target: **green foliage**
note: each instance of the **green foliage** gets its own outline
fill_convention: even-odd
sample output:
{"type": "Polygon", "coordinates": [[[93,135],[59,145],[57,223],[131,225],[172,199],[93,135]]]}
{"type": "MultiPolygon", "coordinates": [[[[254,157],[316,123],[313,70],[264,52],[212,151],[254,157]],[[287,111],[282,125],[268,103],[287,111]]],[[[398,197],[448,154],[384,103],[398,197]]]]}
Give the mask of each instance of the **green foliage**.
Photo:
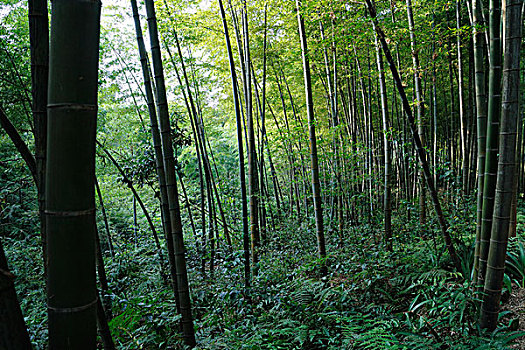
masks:
{"type": "Polygon", "coordinates": [[[525,249],[522,241],[511,240],[506,262],[506,273],[514,279],[521,288],[525,287],[525,249]]]}
{"type": "Polygon", "coordinates": [[[37,234],[33,234],[22,237],[18,235],[14,238],[0,237],[6,253],[10,270],[15,276],[15,283],[21,307],[28,329],[31,341],[35,350],[43,350],[47,341],[47,315],[45,289],[45,282],[43,278],[43,269],[42,250],[40,244],[40,239],[37,234]]]}
{"type": "MultiPolygon", "coordinates": [[[[235,250],[231,253],[219,250],[214,274],[205,276],[200,273],[200,257],[192,239],[188,239],[188,256],[195,323],[199,349],[438,349],[445,347],[456,349],[506,349],[522,333],[514,333],[504,324],[493,334],[481,334],[475,324],[477,297],[471,294],[468,283],[460,274],[450,272],[446,257],[435,255],[431,237],[416,238],[418,231],[407,231],[406,236],[396,244],[394,252],[388,253],[370,239],[370,235],[378,234],[376,226],[367,224],[344,231],[345,245],[337,251],[335,239],[328,247],[333,253],[328,258],[331,273],[321,280],[316,275],[320,262],[315,256],[315,244],[310,222],[298,226],[294,218],[282,221],[280,231],[272,232],[248,297],[242,289],[242,251],[235,250]]],[[[129,212],[116,215],[114,207],[120,204],[110,200],[112,236],[117,247],[115,257],[105,256],[114,317],[109,324],[115,341],[120,349],[182,348],[173,296],[160,277],[158,260],[150,236],[142,232],[136,245],[115,228],[130,229],[129,212]]],[[[39,259],[38,236],[31,236],[25,240],[15,237],[6,242],[14,273],[25,278],[17,280],[21,295],[27,295],[22,303],[35,347],[43,350],[45,342],[45,313],[42,274],[40,270],[32,270],[33,262],[39,259]]],[[[436,251],[444,250],[439,244],[436,251]]]]}
{"type": "Polygon", "coordinates": [[[142,349],[157,348],[162,349],[167,348],[169,344],[179,341],[177,334],[170,331],[177,328],[180,317],[174,312],[175,308],[175,304],[169,300],[169,296],[161,294],[157,296],[152,295],[136,296],[130,299],[125,299],[117,298],[115,301],[118,306],[112,310],[117,314],[109,323],[110,330],[115,341],[121,349],[142,349]]]}
{"type": "MultiPolygon", "coordinates": [[[[468,285],[473,262],[474,199],[460,195],[460,174],[449,157],[459,128],[448,92],[455,83],[446,73],[455,64],[449,39],[454,35],[451,2],[417,2],[415,16],[423,72],[430,76],[430,63],[436,63],[438,99],[438,145],[429,144],[428,155],[436,145],[438,187],[464,269],[454,274],[440,237],[434,217],[429,215],[427,225],[419,225],[417,198],[412,190],[418,165],[406,127],[396,114],[395,94],[390,94],[392,124],[388,133],[398,154],[397,171],[407,173],[394,189],[393,252],[387,252],[382,242],[381,194],[382,190],[382,165],[369,170],[370,163],[381,162],[377,131],[371,146],[367,141],[361,103],[370,109],[370,129],[381,130],[371,30],[360,3],[303,0],[312,65],[323,200],[343,193],[350,209],[345,213],[344,232],[339,232],[332,202],[324,203],[330,273],[322,279],[316,274],[322,262],[315,255],[314,221],[304,214],[306,207],[311,211],[307,140],[300,52],[293,1],[268,0],[268,25],[266,99],[266,126],[270,153],[283,194],[281,208],[277,208],[271,183],[267,183],[268,221],[275,225],[262,249],[258,271],[247,294],[243,289],[243,263],[235,124],[225,48],[215,1],[208,6],[196,0],[169,0],[170,19],[163,1],[158,2],[159,28],[168,46],[173,42],[173,28],[177,28],[195,97],[209,143],[214,176],[233,239],[233,252],[225,247],[221,230],[213,275],[209,270],[209,246],[198,249],[197,243],[209,229],[201,222],[199,170],[191,127],[174,68],[180,69],[179,57],[164,60],[178,167],[189,195],[180,204],[190,203],[197,235],[190,235],[189,218],[184,208],[185,233],[198,349],[505,349],[522,333],[513,333],[505,314],[496,333],[481,334],[476,325],[478,295],[472,294],[468,285]],[[340,125],[335,129],[329,119],[322,52],[333,40],[337,53],[342,99],[354,94],[353,101],[341,101],[340,125]],[[334,138],[340,138],[341,189],[334,180],[334,138]],[[348,130],[346,114],[357,117],[355,130],[348,130]],[[327,38],[321,41],[318,26],[324,22],[327,38]],[[433,53],[429,43],[439,43],[433,53]],[[206,275],[200,271],[204,260],[206,275]]],[[[134,234],[132,195],[107,157],[98,155],[97,170],[116,254],[104,253],[113,311],[110,328],[119,349],[182,349],[173,294],[161,278],[160,266],[149,228],[139,208],[137,234],[134,234]]],[[[109,5],[102,31],[97,139],[114,155],[143,198],[160,235],[161,229],[155,168],[133,31],[130,25],[127,5],[109,5]]],[[[44,349],[47,336],[44,286],[34,187],[24,165],[5,134],[0,132],[0,232],[16,281],[21,303],[35,349],[44,349]]],[[[0,22],[0,100],[25,141],[32,147],[30,108],[26,95],[30,79],[27,16],[24,3],[8,0],[9,10],[0,22]]],[[[398,57],[409,96],[413,92],[406,18],[403,2],[378,2],[382,24],[398,57]]],[[[261,86],[264,6],[247,1],[254,74],[261,86]]],[[[505,282],[507,292],[525,283],[525,253],[521,239],[515,239],[509,249],[505,282]]],[[[241,73],[231,15],[227,13],[238,72],[241,73]]],[[[100,212],[98,222],[103,248],[107,240],[100,212]]],[[[522,211],[518,215],[518,233],[524,232],[522,211]]],[[[231,1],[238,15],[243,2],[231,1]]],[[[467,43],[468,27],[460,29],[467,43]]],[[[389,95],[394,88],[387,76],[389,95]]],[[[210,218],[205,207],[207,226],[210,218]]]]}

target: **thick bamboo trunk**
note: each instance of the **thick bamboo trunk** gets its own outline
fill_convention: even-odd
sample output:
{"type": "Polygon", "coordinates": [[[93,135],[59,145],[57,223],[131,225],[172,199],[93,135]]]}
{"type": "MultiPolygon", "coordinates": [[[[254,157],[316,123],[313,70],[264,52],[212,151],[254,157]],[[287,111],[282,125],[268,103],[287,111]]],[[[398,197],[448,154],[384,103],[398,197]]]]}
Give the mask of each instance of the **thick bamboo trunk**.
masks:
{"type": "Polygon", "coordinates": [[[509,238],[516,237],[517,233],[517,225],[518,219],[517,215],[518,203],[518,187],[520,175],[520,170],[522,154],[522,149],[521,145],[523,141],[523,117],[520,112],[518,123],[518,137],[516,151],[516,171],[514,179],[513,190],[513,198],[511,210],[511,218],[509,232],[509,238]]]}
{"type": "Polygon", "coordinates": [[[485,50],[484,30],[481,25],[483,25],[479,0],[472,0],[473,40],[475,79],[476,110],[477,130],[477,165],[478,177],[477,186],[476,235],[472,282],[477,283],[479,268],[480,234],[481,234],[484,178],[485,161],[486,153],[487,107],[485,81],[484,54],[485,50]]]}
{"type": "Polygon", "coordinates": [[[437,105],[437,86],[436,88],[437,80],[436,73],[435,50],[436,47],[435,42],[435,17],[433,13],[432,20],[433,18],[432,25],[432,107],[433,127],[432,132],[433,136],[432,149],[432,163],[434,179],[435,184],[437,189],[439,188],[438,179],[438,172],[437,168],[438,164],[438,125],[437,116],[438,112],[437,105]]]}
{"type": "Polygon", "coordinates": [[[95,264],[95,200],[94,196],[95,162],[95,137],[96,133],[100,13],[100,1],[76,1],[56,0],[52,5],[49,82],[46,178],[45,185],[48,276],[47,276],[49,349],[96,349],[96,310],[97,298],[95,264]],[[71,45],[72,41],[83,45],[71,45]]]}
{"type": "MultiPolygon", "coordinates": [[[[255,71],[251,62],[250,63],[250,68],[253,75],[254,89],[257,105],[257,109],[259,114],[259,118],[257,118],[257,131],[258,155],[259,155],[258,159],[259,179],[258,178],[259,186],[259,224],[260,238],[263,245],[267,241],[267,226],[266,215],[267,197],[265,191],[266,183],[265,178],[264,148],[264,135],[265,129],[263,130],[265,123],[265,119],[257,82],[255,71]]],[[[263,82],[265,85],[265,77],[263,77],[263,82]]],[[[263,54],[265,56],[265,50],[263,54]]]]}
{"type": "MultiPolygon", "coordinates": [[[[490,244],[480,317],[480,326],[491,331],[495,329],[497,324],[504,273],[512,202],[514,197],[514,182],[516,163],[516,144],[518,132],[519,109],[520,59],[522,0],[506,0],[505,27],[506,29],[503,72],[502,93],[502,109],[499,138],[499,150],[497,179],[490,244]]],[[[495,5],[492,9],[498,8],[495,5]]]]}
{"type": "Polygon", "coordinates": [[[490,8],[489,27],[490,46],[489,53],[490,61],[489,76],[488,109],[486,151],[485,165],[484,172],[483,202],[480,237],[478,281],[478,288],[481,289],[485,284],[485,276],[491,236],[497,174],[498,160],[498,150],[499,124],[501,112],[501,37],[500,29],[501,19],[501,0],[492,0],[488,3],[490,8]]]}

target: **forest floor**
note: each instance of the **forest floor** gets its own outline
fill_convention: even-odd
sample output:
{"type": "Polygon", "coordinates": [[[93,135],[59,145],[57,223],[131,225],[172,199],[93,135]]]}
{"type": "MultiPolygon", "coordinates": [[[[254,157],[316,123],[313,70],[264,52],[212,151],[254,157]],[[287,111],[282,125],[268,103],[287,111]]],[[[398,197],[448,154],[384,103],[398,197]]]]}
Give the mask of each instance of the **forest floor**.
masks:
{"type": "MultiPolygon", "coordinates": [[[[515,284],[513,286],[511,295],[507,303],[503,305],[503,311],[510,311],[511,315],[517,317],[519,323],[516,330],[521,332],[525,332],[525,288],[521,288],[515,284]]],[[[516,339],[515,343],[510,347],[513,349],[525,349],[525,335],[524,335],[516,339]]]]}
{"type": "MultiPolygon", "coordinates": [[[[243,254],[241,250],[217,252],[213,274],[209,270],[209,258],[198,251],[192,239],[188,243],[188,261],[195,326],[199,350],[227,350],[242,349],[255,350],[374,349],[378,350],[485,349],[525,349],[525,323],[525,289],[514,286],[509,298],[504,304],[504,313],[496,332],[482,335],[477,328],[477,300],[472,294],[470,284],[460,273],[454,271],[442,245],[433,231],[417,232],[412,222],[398,223],[394,252],[387,252],[380,242],[380,229],[369,225],[352,227],[345,232],[344,247],[338,247],[339,239],[335,234],[328,235],[329,276],[321,278],[318,273],[321,262],[316,258],[315,237],[309,224],[299,225],[290,219],[289,224],[278,227],[267,241],[259,263],[259,274],[252,276],[251,298],[245,298],[243,283],[243,254]],[[201,272],[203,256],[207,274],[201,272]]],[[[119,233],[113,236],[119,247],[113,256],[105,255],[106,268],[110,289],[107,296],[112,302],[113,319],[108,322],[118,349],[184,349],[178,329],[179,316],[174,312],[173,294],[160,278],[158,259],[149,233],[144,231],[139,234],[139,245],[119,233]]],[[[46,349],[46,317],[44,285],[40,263],[41,251],[37,236],[4,239],[12,269],[17,277],[17,287],[35,350],[46,349]]],[[[465,245],[458,250],[465,261],[472,261],[472,245],[465,245]]],[[[512,242],[522,241],[524,232],[520,229],[521,237],[512,242]]]]}

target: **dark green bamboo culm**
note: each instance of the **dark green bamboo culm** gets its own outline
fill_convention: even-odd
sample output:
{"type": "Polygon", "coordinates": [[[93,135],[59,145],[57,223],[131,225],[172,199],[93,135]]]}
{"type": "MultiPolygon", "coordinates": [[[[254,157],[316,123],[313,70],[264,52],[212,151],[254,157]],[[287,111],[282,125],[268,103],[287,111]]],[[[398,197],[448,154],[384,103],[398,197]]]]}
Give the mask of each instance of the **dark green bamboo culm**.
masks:
{"type": "Polygon", "coordinates": [[[160,195],[161,217],[164,236],[168,252],[168,257],[170,272],[171,287],[175,295],[177,309],[180,310],[180,306],[177,289],[177,285],[174,248],[173,240],[171,238],[171,225],[167,193],[166,180],[163,161],[163,155],[161,143],[161,139],[156,111],[151,79],[150,78],[150,69],[147,54],[144,43],[137,4],[136,0],[131,0],[132,12],[133,14],[140,59],[144,82],[147,103],[155,157],[157,176],[159,183],[160,195]]]}
{"type": "Polygon", "coordinates": [[[487,261],[489,253],[497,177],[499,124],[501,112],[501,34],[500,26],[501,22],[501,0],[489,0],[489,35],[490,39],[489,52],[489,59],[490,65],[489,69],[488,102],[488,113],[486,137],[486,153],[484,173],[483,203],[482,208],[481,226],[479,242],[479,259],[478,278],[477,282],[478,290],[482,290],[485,283],[487,261]]]}
{"type": "Polygon", "coordinates": [[[377,60],[377,64],[379,75],[379,80],[381,99],[381,107],[383,131],[384,153],[384,193],[383,197],[384,209],[384,239],[388,250],[392,252],[392,222],[391,218],[392,214],[391,195],[391,154],[389,138],[389,131],[388,110],[386,84],[384,71],[384,67],[381,49],[376,34],[375,41],[377,60]]]}
{"type": "Polygon", "coordinates": [[[98,68],[101,1],[55,0],[52,4],[49,80],[47,150],[47,161],[45,182],[47,245],[46,261],[48,265],[47,286],[49,349],[96,349],[96,318],[97,298],[95,264],[95,200],[94,196],[95,162],[95,143],[97,112],[98,68]]]}
{"type": "MultiPolygon", "coordinates": [[[[415,33],[414,23],[411,0],[406,0],[407,11],[407,15],[409,26],[410,38],[412,55],[414,80],[415,100],[417,115],[417,124],[418,132],[422,145],[425,145],[424,124],[424,105],[422,96],[423,92],[421,84],[420,68],[419,53],[415,33]]],[[[424,170],[420,168],[419,175],[419,211],[420,224],[424,225],[426,221],[426,188],[424,182],[424,170]]],[[[424,153],[425,161],[427,157],[426,152],[424,153]]]]}
{"type": "Polygon", "coordinates": [[[252,269],[255,276],[258,271],[260,237],[259,224],[259,189],[257,159],[257,149],[255,139],[255,133],[253,120],[252,89],[252,79],[250,65],[251,60],[250,55],[250,48],[246,0],[243,7],[242,18],[244,42],[244,88],[246,115],[247,137],[248,159],[248,172],[249,194],[251,246],[252,269]]]}
{"type": "Polygon", "coordinates": [[[219,0],[220,11],[224,30],[229,62],[231,76],[236,119],[239,162],[239,177],[241,193],[242,216],[243,234],[244,264],[244,275],[245,291],[248,291],[250,284],[250,242],[248,220],[248,214],[247,197],[245,175],[244,156],[242,134],[242,121],[241,110],[239,98],[239,93],[237,85],[237,79],[234,60],[224,8],[222,0],[219,0]]]}
{"type": "Polygon", "coordinates": [[[11,121],[5,113],[3,106],[0,101],[0,125],[6,133],[17,150],[24,161],[27,167],[30,172],[33,179],[36,184],[38,177],[37,168],[35,159],[33,155],[30,151],[27,145],[22,138],[11,121]]]}
{"type": "Polygon", "coordinates": [[[101,339],[105,350],[115,350],[115,345],[111,335],[111,332],[108,324],[108,320],[105,314],[105,311],[99,295],[99,297],[97,300],[97,323],[101,339]]]}
{"type": "Polygon", "coordinates": [[[477,283],[478,277],[481,226],[484,182],[484,175],[486,151],[487,109],[485,81],[484,54],[485,50],[484,29],[482,29],[482,21],[481,8],[478,0],[472,0],[473,43],[474,57],[475,81],[476,109],[477,131],[477,148],[478,152],[477,159],[478,177],[477,190],[477,206],[476,233],[475,248],[472,280],[473,284],[477,283]]]}
{"type": "Polygon", "coordinates": [[[97,307],[97,324],[100,336],[104,345],[104,350],[114,350],[115,346],[109,328],[108,323],[112,318],[112,310],[111,299],[108,294],[109,292],[109,288],[100,243],[100,239],[98,230],[95,223],[95,228],[96,240],[95,238],[96,247],[97,273],[102,293],[102,298],[99,292],[98,294],[97,307]]]}
{"type": "Polygon", "coordinates": [[[158,116],[160,127],[161,141],[164,160],[164,168],[166,179],[167,193],[171,226],[171,233],[169,238],[173,239],[175,256],[175,261],[177,277],[177,285],[181,317],[182,333],[185,344],[193,348],[196,343],[193,323],[187,271],[183,233],[175,170],[175,162],[172,141],[168,107],[159,39],[154,4],[153,0],[145,0],[151,48],[156,91],[158,116]]]}
{"type": "Polygon", "coordinates": [[[305,91],[309,130],[310,146],[311,174],[311,180],[313,196],[315,217],[317,233],[318,257],[322,260],[320,272],[323,277],[327,274],[326,255],[326,249],[324,232],[324,228],[320,188],[319,173],[315,127],[315,119],[313,105],[310,68],[306,35],[305,32],[304,21],[301,14],[301,0],[296,0],[297,16],[301,45],[303,65],[305,91]]]}
{"type": "Polygon", "coordinates": [[[461,44],[461,0],[456,0],[456,38],[457,62],[458,71],[457,69],[458,83],[458,102],[460,125],[460,141],[462,173],[462,189],[463,195],[469,195],[469,174],[470,170],[469,165],[468,129],[468,119],[465,110],[465,104],[463,90],[463,64],[461,44]]]}
{"type": "Polygon", "coordinates": [[[111,237],[111,233],[109,228],[109,224],[103,200],[102,195],[99,184],[97,178],[95,178],[95,187],[98,199],[99,199],[99,207],[103,218],[105,231],[106,231],[107,247],[107,248],[112,258],[114,256],[114,252],[113,241],[111,237]]]}
{"type": "Polygon", "coordinates": [[[0,313],[0,349],[11,350],[28,350],[32,349],[31,343],[17,297],[14,282],[15,276],[9,270],[1,239],[0,242],[0,310],[2,310],[0,313]]]}
{"type": "MultiPolygon", "coordinates": [[[[42,246],[44,255],[46,250],[45,215],[45,173],[47,129],[47,109],[48,87],[49,51],[49,42],[48,11],[47,0],[28,0],[28,6],[30,37],[31,67],[31,83],[32,105],[34,132],[35,154],[37,176],[36,181],[42,246]]],[[[44,274],[46,274],[47,267],[44,263],[44,274]]]]}
{"type": "Polygon", "coordinates": [[[497,325],[504,272],[512,203],[514,195],[514,177],[516,173],[516,144],[518,132],[520,81],[520,53],[522,17],[522,0],[507,0],[506,5],[505,32],[505,46],[503,70],[502,95],[502,110],[499,137],[499,149],[497,179],[491,235],[481,310],[480,321],[480,326],[491,331],[495,329],[497,325]]]}
{"type": "MultiPolygon", "coordinates": [[[[340,162],[340,141],[339,134],[337,130],[339,125],[337,98],[337,63],[336,48],[334,40],[333,25],[332,23],[332,42],[330,47],[332,52],[333,64],[333,81],[330,66],[328,51],[325,45],[323,49],[323,56],[325,65],[326,77],[326,84],[328,89],[327,104],[330,108],[332,127],[334,130],[333,141],[334,157],[333,155],[334,171],[331,181],[331,186],[335,193],[335,197],[333,200],[337,214],[338,231],[339,239],[339,247],[343,247],[343,230],[342,193],[341,181],[340,162]]],[[[320,22],[320,31],[322,40],[325,41],[324,27],[321,20],[320,22]]]]}

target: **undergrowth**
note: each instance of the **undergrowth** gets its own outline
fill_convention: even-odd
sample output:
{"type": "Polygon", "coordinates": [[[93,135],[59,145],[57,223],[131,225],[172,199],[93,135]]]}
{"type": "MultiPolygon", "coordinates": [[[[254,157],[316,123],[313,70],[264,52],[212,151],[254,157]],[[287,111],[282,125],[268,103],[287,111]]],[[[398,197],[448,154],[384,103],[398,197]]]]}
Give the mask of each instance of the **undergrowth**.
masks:
{"type": "MultiPolygon", "coordinates": [[[[523,333],[514,332],[512,316],[503,318],[497,330],[490,334],[481,333],[476,324],[478,296],[472,293],[468,276],[472,247],[466,244],[460,248],[466,272],[452,272],[451,264],[435,232],[408,232],[408,226],[399,227],[393,252],[387,252],[375,238],[381,232],[371,224],[345,230],[344,247],[337,247],[338,237],[329,237],[328,255],[329,274],[323,278],[317,274],[321,263],[316,257],[314,233],[310,223],[299,225],[291,220],[269,235],[249,291],[245,291],[243,284],[243,255],[241,251],[228,251],[223,245],[218,252],[213,272],[208,267],[204,275],[201,270],[201,260],[191,239],[188,244],[188,259],[195,326],[199,349],[452,349],[506,349],[523,333]]],[[[161,278],[158,258],[150,238],[146,232],[140,232],[138,245],[114,235],[117,248],[113,257],[106,254],[106,268],[110,289],[104,300],[111,300],[113,319],[108,323],[118,349],[183,349],[173,295],[161,278]]],[[[11,238],[3,240],[13,271],[17,277],[17,288],[35,349],[45,349],[46,330],[45,297],[38,239],[33,235],[23,239],[11,238]]],[[[509,281],[523,287],[523,246],[520,239],[511,241],[512,252],[509,256],[509,281]]]]}

